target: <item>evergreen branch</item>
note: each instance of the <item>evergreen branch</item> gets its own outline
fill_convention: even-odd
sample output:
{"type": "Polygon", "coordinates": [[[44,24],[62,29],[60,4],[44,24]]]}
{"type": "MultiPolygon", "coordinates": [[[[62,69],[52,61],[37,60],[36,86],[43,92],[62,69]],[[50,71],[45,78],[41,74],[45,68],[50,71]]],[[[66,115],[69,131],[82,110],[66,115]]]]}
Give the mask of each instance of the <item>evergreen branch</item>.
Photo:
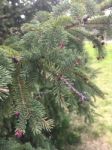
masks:
{"type": "Polygon", "coordinates": [[[9,93],[9,89],[5,88],[0,88],[0,93],[9,93]]]}
{"type": "Polygon", "coordinates": [[[106,16],[104,15],[102,16],[94,16],[88,20],[87,21],[86,23],[82,22],[83,23],[77,22],[73,23],[69,25],[65,26],[65,29],[70,29],[75,27],[79,28],[80,27],[85,27],[89,26],[90,27],[94,25],[98,26],[96,25],[103,25],[101,26],[105,27],[105,25],[111,26],[112,25],[110,16],[106,16]]]}
{"type": "Polygon", "coordinates": [[[6,19],[11,17],[11,15],[2,15],[1,17],[0,15],[0,20],[6,19]]]}
{"type": "Polygon", "coordinates": [[[46,118],[42,118],[41,121],[43,129],[45,129],[45,130],[50,132],[51,130],[54,126],[54,121],[51,119],[46,118]]]}
{"type": "MultiPolygon", "coordinates": [[[[104,95],[102,91],[96,86],[92,83],[90,79],[87,75],[88,74],[83,73],[80,69],[79,71],[75,70],[74,69],[73,73],[84,82],[85,82],[86,86],[87,85],[92,89],[93,89],[96,94],[101,97],[104,98],[104,95]]],[[[69,70],[70,72],[71,67],[69,66],[65,68],[64,71],[68,72],[69,70]]],[[[73,64],[74,64],[74,63],[73,62],[73,64]]],[[[71,65],[72,65],[72,64],[71,63],[71,65]]]]}
{"type": "Polygon", "coordinates": [[[66,79],[63,75],[62,77],[61,75],[60,80],[64,82],[64,83],[69,89],[73,91],[73,93],[74,93],[79,96],[82,101],[86,100],[86,97],[75,88],[72,84],[72,83],[69,82],[68,79],[66,79]]]}
{"type": "Polygon", "coordinates": [[[23,94],[22,91],[22,84],[21,86],[22,82],[19,80],[19,76],[18,79],[17,77],[18,83],[20,94],[22,101],[23,105],[25,105],[25,103],[24,99],[25,99],[23,94]]]}
{"type": "Polygon", "coordinates": [[[74,71],[75,75],[82,79],[92,90],[93,88],[93,92],[94,92],[99,96],[103,98],[104,98],[104,93],[94,84],[93,84],[87,75],[81,72],[78,72],[74,71]]]}
{"type": "Polygon", "coordinates": [[[106,0],[104,1],[100,4],[101,11],[103,11],[104,10],[112,7],[112,0],[107,0],[109,1],[106,0]]]}
{"type": "Polygon", "coordinates": [[[23,89],[25,89],[25,85],[24,80],[23,81],[20,77],[21,73],[20,67],[20,63],[18,63],[16,67],[16,79],[18,86],[21,99],[24,106],[25,106],[25,100],[24,93],[23,89]]]}
{"type": "Polygon", "coordinates": [[[80,23],[78,22],[74,23],[73,23],[70,25],[65,26],[65,29],[70,29],[75,27],[79,27],[80,23]]]}
{"type": "MultiPolygon", "coordinates": [[[[0,20],[7,19],[9,19],[15,16],[17,16],[18,13],[18,17],[19,16],[25,13],[27,14],[28,13],[31,15],[33,15],[35,11],[36,10],[40,10],[41,4],[40,6],[40,1],[36,0],[38,1],[36,1],[31,5],[30,5],[27,7],[22,6],[24,7],[20,9],[16,9],[16,14],[15,11],[9,15],[10,14],[0,16],[0,20]]],[[[51,8],[49,4],[45,1],[42,3],[46,3],[46,11],[48,8],[48,11],[51,11],[51,8]]]]}
{"type": "Polygon", "coordinates": [[[89,22],[86,24],[74,23],[70,25],[65,26],[65,29],[70,29],[75,27],[79,28],[80,27],[87,27],[87,24],[90,28],[90,25],[97,25],[95,26],[100,25],[104,25],[102,26],[106,25],[110,25],[111,27],[112,23],[108,23],[106,22],[102,23],[98,22],[100,23],[94,23],[90,21],[91,22],[89,22]]]}

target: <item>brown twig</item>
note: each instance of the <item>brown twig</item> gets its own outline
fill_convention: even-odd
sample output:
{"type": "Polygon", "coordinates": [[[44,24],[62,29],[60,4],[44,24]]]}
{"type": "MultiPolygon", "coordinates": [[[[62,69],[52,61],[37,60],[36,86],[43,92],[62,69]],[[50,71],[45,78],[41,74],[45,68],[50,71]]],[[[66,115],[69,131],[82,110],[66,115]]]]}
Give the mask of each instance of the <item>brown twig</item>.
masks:
{"type": "Polygon", "coordinates": [[[0,88],[0,93],[9,93],[9,89],[5,88],[0,88]]]}
{"type": "Polygon", "coordinates": [[[89,22],[85,24],[81,23],[83,24],[77,23],[73,23],[70,25],[65,26],[65,29],[70,29],[76,27],[87,27],[89,25],[97,25],[95,26],[100,25],[104,25],[102,26],[106,25],[110,25],[111,27],[112,23],[104,23],[106,22],[102,23],[93,23],[89,22]]]}
{"type": "Polygon", "coordinates": [[[74,86],[72,83],[70,83],[69,79],[68,79],[63,76],[60,77],[61,82],[62,80],[64,84],[74,93],[79,97],[80,97],[81,102],[82,101],[86,100],[86,96],[83,95],[83,93],[79,92],[74,86]]]}

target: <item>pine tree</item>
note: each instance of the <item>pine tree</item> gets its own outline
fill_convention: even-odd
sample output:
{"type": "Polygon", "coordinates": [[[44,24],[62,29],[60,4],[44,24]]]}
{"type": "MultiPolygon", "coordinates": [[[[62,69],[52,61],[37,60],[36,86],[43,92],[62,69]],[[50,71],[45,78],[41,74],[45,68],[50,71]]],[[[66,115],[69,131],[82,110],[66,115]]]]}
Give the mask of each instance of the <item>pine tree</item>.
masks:
{"type": "MultiPolygon", "coordinates": [[[[19,149],[34,150],[32,149],[48,150],[63,149],[63,144],[74,144],[76,141],[76,136],[70,128],[69,116],[71,111],[72,112],[79,116],[83,116],[86,121],[92,121],[94,114],[94,102],[95,96],[105,97],[101,90],[92,82],[92,79],[96,73],[95,70],[91,69],[88,64],[88,56],[84,46],[84,40],[87,39],[91,41],[96,48],[98,55],[98,59],[104,59],[104,53],[103,46],[99,38],[89,31],[84,28],[84,23],[76,20],[71,16],[67,16],[61,11],[58,15],[56,12],[64,3],[58,5],[54,12],[50,13],[46,12],[38,12],[35,16],[29,23],[25,23],[21,28],[21,35],[14,35],[6,40],[0,47],[0,105],[1,109],[0,114],[0,148],[3,150],[14,150],[19,149]]],[[[71,7],[63,7],[68,11],[71,7]]]]}
{"type": "Polygon", "coordinates": [[[12,34],[12,32],[15,33],[20,32],[20,26],[24,23],[30,21],[35,13],[36,12],[40,10],[42,10],[50,12],[52,11],[52,5],[55,5],[59,2],[55,0],[34,0],[36,1],[28,0],[29,1],[23,0],[1,0],[0,3],[0,45],[8,35],[12,34]]]}

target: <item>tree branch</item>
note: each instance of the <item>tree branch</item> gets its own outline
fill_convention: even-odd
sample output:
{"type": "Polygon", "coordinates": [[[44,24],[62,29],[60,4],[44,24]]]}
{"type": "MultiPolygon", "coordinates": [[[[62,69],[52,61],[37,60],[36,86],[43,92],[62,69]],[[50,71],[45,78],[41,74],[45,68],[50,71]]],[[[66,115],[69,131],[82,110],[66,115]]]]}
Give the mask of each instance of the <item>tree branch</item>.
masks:
{"type": "Polygon", "coordinates": [[[80,100],[83,101],[87,99],[83,94],[84,93],[79,92],[74,86],[72,83],[70,83],[68,79],[63,76],[60,77],[61,82],[62,80],[64,84],[74,93],[79,97],[80,97],[80,100]]]}
{"type": "Polygon", "coordinates": [[[85,27],[89,26],[90,28],[90,25],[96,25],[96,28],[99,24],[101,26],[102,24],[104,28],[106,28],[105,25],[112,26],[112,23],[93,23],[87,22],[89,23],[85,24],[74,23],[70,25],[65,26],[65,29],[70,29],[76,27],[85,27]]]}
{"type": "Polygon", "coordinates": [[[18,16],[23,14],[27,14],[25,15],[29,14],[33,14],[37,8],[38,11],[39,10],[45,9],[47,11],[51,11],[52,9],[48,3],[47,2],[45,3],[44,1],[43,5],[43,9],[40,3],[41,2],[37,0],[37,1],[33,3],[33,4],[28,7],[25,7],[23,4],[23,9],[21,5],[20,9],[17,8],[16,12],[17,13],[13,12],[9,15],[10,14],[0,16],[0,20],[7,19],[13,17],[13,15],[16,16],[17,15],[18,16]]]}
{"type": "Polygon", "coordinates": [[[9,89],[5,88],[0,88],[0,93],[9,93],[9,89]]]}

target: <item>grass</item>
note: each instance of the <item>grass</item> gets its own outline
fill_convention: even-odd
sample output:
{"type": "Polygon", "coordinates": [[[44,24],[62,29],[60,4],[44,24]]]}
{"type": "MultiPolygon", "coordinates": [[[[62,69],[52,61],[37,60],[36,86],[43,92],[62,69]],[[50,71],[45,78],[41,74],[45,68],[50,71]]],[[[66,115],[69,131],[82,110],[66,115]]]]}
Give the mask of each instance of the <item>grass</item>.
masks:
{"type": "Polygon", "coordinates": [[[112,44],[109,44],[105,45],[106,57],[104,60],[100,61],[99,61],[95,58],[97,57],[96,54],[95,49],[93,49],[91,44],[87,43],[86,46],[85,46],[89,54],[90,58],[89,62],[90,62],[91,67],[93,67],[95,69],[99,69],[99,73],[97,75],[96,79],[94,81],[105,94],[105,99],[103,99],[97,98],[96,105],[97,107],[96,112],[99,114],[101,114],[101,116],[97,117],[92,129],[91,128],[91,133],[96,136],[103,136],[108,143],[112,144],[112,44]]]}
{"type": "MultiPolygon", "coordinates": [[[[105,45],[106,56],[104,60],[100,61],[95,58],[97,58],[96,51],[93,47],[92,49],[92,44],[88,42],[86,42],[85,47],[89,55],[89,62],[90,66],[94,69],[98,69],[99,71],[99,72],[96,77],[93,81],[105,94],[105,98],[104,99],[100,99],[98,96],[96,99],[95,106],[96,104],[96,112],[101,115],[95,117],[95,122],[90,126],[83,124],[80,119],[78,122],[78,123],[81,128],[82,132],[82,144],[80,144],[77,146],[72,146],[68,148],[65,149],[68,150],[112,150],[112,44],[109,44],[105,45]]],[[[77,123],[75,120],[75,128],[77,124],[77,123]]],[[[74,118],[73,120],[73,127],[74,125],[74,118]]]]}

